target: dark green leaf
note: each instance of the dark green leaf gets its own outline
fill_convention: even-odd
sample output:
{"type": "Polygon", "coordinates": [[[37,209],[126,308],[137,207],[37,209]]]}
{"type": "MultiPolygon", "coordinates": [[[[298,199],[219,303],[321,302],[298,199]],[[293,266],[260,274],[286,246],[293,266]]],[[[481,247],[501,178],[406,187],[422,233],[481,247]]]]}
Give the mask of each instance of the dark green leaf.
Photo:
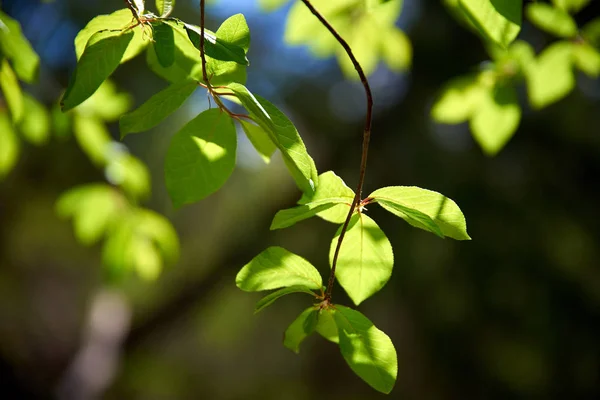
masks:
{"type": "Polygon", "coordinates": [[[152,24],[153,30],[153,45],[158,61],[162,67],[168,68],[175,62],[175,53],[174,32],[172,27],[168,24],[157,22],[152,24]]]}
{"type": "Polygon", "coordinates": [[[335,321],[338,327],[339,337],[339,344],[342,355],[352,370],[361,378],[373,388],[386,394],[390,393],[394,386],[398,372],[396,351],[390,338],[383,332],[375,327],[371,321],[358,311],[336,304],[334,315],[335,321]]]}
{"type": "MultiPolygon", "coordinates": [[[[222,40],[209,31],[205,29],[205,39],[204,46],[205,54],[214,59],[222,61],[231,61],[243,65],[250,65],[243,48],[237,45],[222,40]]],[[[189,24],[184,25],[190,40],[199,51],[200,49],[200,44],[201,30],[199,27],[189,24]]]]}
{"type": "Polygon", "coordinates": [[[317,321],[317,316],[318,312],[314,307],[310,307],[305,310],[290,324],[285,333],[284,338],[284,346],[298,354],[299,352],[299,348],[304,339],[314,332],[317,321]]]}
{"type": "Polygon", "coordinates": [[[127,134],[145,131],[157,125],[169,115],[178,109],[193,92],[198,86],[197,81],[183,80],[172,84],[165,89],[155,94],[147,101],[135,110],[122,116],[119,122],[121,133],[121,138],[125,137],[127,134]]]}
{"type": "Polygon", "coordinates": [[[258,301],[255,307],[255,314],[261,311],[275,302],[276,300],[285,295],[293,293],[305,293],[315,297],[315,293],[309,288],[305,286],[299,285],[295,285],[297,286],[286,287],[278,290],[264,297],[258,301]]]}
{"type": "MultiPolygon", "coordinates": [[[[439,228],[444,236],[450,237],[459,240],[470,240],[466,230],[466,223],[463,213],[454,201],[437,192],[415,187],[396,186],[382,188],[375,191],[368,196],[376,201],[385,200],[389,203],[396,203],[418,211],[429,216],[439,228]]],[[[420,220],[411,218],[400,210],[385,203],[380,203],[382,207],[394,214],[406,220],[412,226],[422,229],[429,230],[420,220]]]]}
{"type": "Polygon", "coordinates": [[[236,276],[236,285],[241,289],[245,291],[260,291],[300,285],[310,289],[320,289],[322,285],[322,279],[318,271],[307,261],[303,258],[290,252],[283,248],[279,247],[269,247],[244,266],[236,276]]]}
{"type": "Polygon", "coordinates": [[[90,39],[86,48],[75,69],[66,92],[61,101],[61,106],[63,111],[67,111],[75,107],[91,96],[100,86],[104,80],[108,78],[118,66],[127,47],[133,36],[133,32],[128,32],[124,33],[109,31],[103,31],[94,34],[90,39]]]}
{"type": "Polygon", "coordinates": [[[237,136],[233,122],[227,114],[217,109],[212,109],[203,112],[184,126],[172,139],[166,156],[165,167],[165,176],[167,189],[175,207],[199,201],[219,189],[227,180],[233,171],[235,165],[237,136]]]}
{"type": "Polygon", "coordinates": [[[517,36],[520,30],[522,22],[522,0],[458,0],[462,9],[471,21],[485,37],[496,43],[502,47],[507,47],[517,36]]]}
{"type": "Polygon", "coordinates": [[[37,79],[39,67],[39,57],[35,52],[28,41],[23,34],[19,23],[1,11],[0,12],[0,52],[7,58],[11,60],[15,71],[20,79],[28,83],[32,83],[37,79]]]}

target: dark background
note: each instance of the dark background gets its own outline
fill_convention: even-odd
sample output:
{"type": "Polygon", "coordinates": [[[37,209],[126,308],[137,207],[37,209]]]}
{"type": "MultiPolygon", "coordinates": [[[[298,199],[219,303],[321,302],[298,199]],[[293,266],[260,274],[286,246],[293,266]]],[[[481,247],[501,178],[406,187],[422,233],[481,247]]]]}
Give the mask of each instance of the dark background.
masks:
{"type": "MultiPolygon", "coordinates": [[[[486,158],[471,138],[467,125],[443,126],[434,124],[427,113],[438,90],[448,79],[466,73],[488,58],[478,37],[457,24],[439,1],[406,0],[401,24],[415,47],[412,72],[398,76],[381,67],[372,78],[377,108],[365,188],[366,193],[383,186],[414,185],[441,192],[457,202],[465,214],[472,242],[447,241],[412,227],[372,205],[368,210],[390,239],[396,256],[393,277],[383,290],[358,308],[395,342],[399,364],[398,382],[389,399],[591,399],[600,397],[600,251],[600,82],[577,74],[577,88],[567,98],[541,111],[530,111],[522,88],[523,119],[517,133],[496,158],[486,158]]],[[[347,368],[336,346],[315,335],[306,340],[298,356],[281,345],[284,329],[307,304],[303,296],[285,298],[259,315],[253,315],[254,303],[261,295],[241,292],[234,285],[235,274],[248,260],[270,245],[280,245],[305,257],[326,275],[329,243],[337,227],[316,218],[274,233],[268,229],[275,211],[292,206],[299,196],[279,157],[265,167],[241,137],[238,167],[227,184],[214,196],[177,211],[170,205],[162,180],[162,165],[169,137],[188,120],[207,106],[205,94],[199,91],[184,108],[151,132],[128,137],[124,143],[151,168],[154,192],[148,206],[171,218],[181,238],[182,259],[151,284],[134,278],[117,290],[103,286],[99,245],[87,249],[76,243],[70,223],[55,216],[53,203],[62,192],[75,185],[103,180],[103,172],[95,169],[72,140],[53,140],[43,148],[26,147],[17,167],[0,185],[0,388],[1,398],[126,399],[371,399],[386,397],[373,391],[347,368]],[[108,297],[105,326],[116,326],[112,342],[100,342],[90,371],[80,371],[78,362],[89,341],[90,306],[108,297]]],[[[287,8],[271,15],[260,12],[253,1],[220,0],[208,9],[208,28],[214,29],[230,14],[245,12],[252,34],[248,87],[278,104],[296,124],[321,172],[333,170],[354,188],[358,173],[364,100],[361,86],[343,79],[335,60],[313,60],[306,49],[286,47],[281,40],[287,8]]],[[[39,85],[28,89],[50,106],[58,98],[75,63],[72,39],[91,17],[124,7],[121,1],[58,1],[48,4],[27,0],[3,1],[3,10],[21,21],[25,33],[42,57],[43,66],[39,85]]],[[[122,89],[131,92],[137,105],[167,85],[152,74],[140,57],[122,66],[113,77],[122,89]]],[[[521,36],[539,51],[554,40],[525,23],[521,36]]],[[[179,0],[173,16],[198,24],[197,2],[179,0]]],[[[600,15],[597,0],[576,16],[580,24],[600,15]]],[[[336,285],[335,302],[350,304],[342,289],[336,285]]],[[[118,138],[116,124],[110,128],[118,138]]]]}

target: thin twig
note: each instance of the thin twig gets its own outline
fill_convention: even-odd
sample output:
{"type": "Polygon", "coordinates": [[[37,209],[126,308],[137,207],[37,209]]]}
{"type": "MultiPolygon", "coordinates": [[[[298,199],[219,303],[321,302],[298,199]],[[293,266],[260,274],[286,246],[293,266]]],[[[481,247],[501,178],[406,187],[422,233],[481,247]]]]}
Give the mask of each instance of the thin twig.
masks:
{"type": "Polygon", "coordinates": [[[208,78],[206,67],[206,61],[204,48],[205,34],[205,0],[200,0],[200,31],[201,29],[200,36],[200,53],[202,64],[202,69],[203,79],[206,85],[210,88],[210,84],[208,78]]]}
{"type": "Polygon", "coordinates": [[[329,31],[342,46],[351,60],[360,78],[362,84],[365,90],[367,101],[367,108],[365,126],[363,134],[362,154],[359,178],[355,196],[340,233],[334,255],[325,298],[325,302],[330,302],[335,278],[335,274],[339,252],[351,218],[361,199],[364,181],[372,122],[372,116],[373,100],[371,90],[366,76],[360,64],[354,55],[349,45],[340,35],[335,29],[314,7],[309,0],[301,0],[306,6],[329,31]]]}

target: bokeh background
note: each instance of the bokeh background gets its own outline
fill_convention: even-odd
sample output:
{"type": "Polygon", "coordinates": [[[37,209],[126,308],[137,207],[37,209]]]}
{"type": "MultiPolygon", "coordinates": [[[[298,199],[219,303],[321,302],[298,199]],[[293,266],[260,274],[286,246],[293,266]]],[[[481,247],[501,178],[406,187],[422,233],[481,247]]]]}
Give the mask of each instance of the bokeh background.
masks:
{"type": "MultiPolygon", "coordinates": [[[[428,111],[443,82],[472,70],[488,57],[479,39],[455,22],[439,0],[406,0],[399,23],[415,47],[412,70],[398,75],[381,66],[371,78],[375,94],[376,112],[365,192],[391,185],[414,185],[441,192],[456,201],[466,215],[471,242],[448,241],[411,227],[373,205],[368,211],[389,237],[395,252],[394,274],[385,288],[358,308],[391,337],[398,351],[399,371],[395,390],[386,398],[419,399],[600,399],[600,82],[578,74],[577,89],[566,98],[541,111],[530,111],[522,89],[523,119],[515,136],[496,158],[486,158],[472,140],[467,125],[447,126],[433,124],[428,111]]],[[[181,239],[181,259],[153,283],[134,278],[117,288],[104,285],[99,245],[88,249],[76,243],[71,224],[55,216],[54,205],[58,195],[75,185],[105,180],[72,140],[53,139],[46,147],[26,147],[16,168],[0,185],[0,394],[7,399],[304,399],[386,399],[371,389],[347,368],[336,346],[315,335],[306,340],[298,356],[281,345],[284,329],[307,305],[304,296],[288,296],[257,316],[252,313],[259,294],[243,293],[234,286],[234,275],[248,260],[270,245],[280,245],[308,259],[326,275],[329,243],[337,227],[315,218],[281,231],[268,231],[274,212],[294,205],[300,195],[279,158],[265,166],[241,136],[237,168],[228,183],[217,193],[195,205],[174,210],[165,192],[162,167],[170,135],[209,104],[200,89],[183,108],[151,132],[128,136],[124,143],[150,167],[153,180],[152,198],[146,205],[171,218],[181,239]]],[[[353,188],[358,174],[364,107],[362,86],[343,78],[335,59],[315,60],[306,48],[290,48],[282,39],[287,8],[268,14],[261,11],[254,0],[217,0],[209,6],[207,27],[214,29],[230,14],[244,12],[252,33],[248,87],[279,105],[297,125],[320,171],[334,170],[353,188]]],[[[18,20],[42,59],[41,82],[30,90],[50,107],[60,95],[76,62],[72,39],[91,17],[124,7],[121,0],[2,1],[3,10],[18,20]]],[[[141,56],[118,69],[113,80],[139,104],[167,85],[149,71],[141,56]]],[[[198,1],[178,0],[174,15],[192,23],[199,18],[198,1]]],[[[553,39],[525,24],[521,36],[539,50],[553,39]]],[[[597,0],[576,17],[583,23],[600,14],[597,0]]],[[[351,304],[339,286],[334,291],[335,302],[351,304]]],[[[111,132],[118,138],[118,127],[113,123],[111,132]]]]}

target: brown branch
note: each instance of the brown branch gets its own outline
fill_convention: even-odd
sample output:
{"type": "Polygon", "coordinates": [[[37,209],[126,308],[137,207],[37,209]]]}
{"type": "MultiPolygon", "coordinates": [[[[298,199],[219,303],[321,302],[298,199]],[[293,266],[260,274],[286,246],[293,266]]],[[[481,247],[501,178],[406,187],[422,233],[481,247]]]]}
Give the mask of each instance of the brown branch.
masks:
{"type": "Polygon", "coordinates": [[[204,48],[205,34],[205,0],[200,0],[200,28],[201,32],[200,33],[200,54],[202,62],[202,67],[203,79],[205,83],[209,88],[210,92],[210,86],[207,74],[206,67],[206,61],[204,48]]]}
{"type": "Polygon", "coordinates": [[[366,76],[360,64],[354,55],[351,48],[348,44],[328,21],[314,7],[309,0],[301,0],[306,6],[329,31],[342,46],[351,60],[360,78],[362,84],[365,90],[367,101],[367,108],[365,124],[363,135],[362,153],[359,178],[355,196],[340,233],[334,255],[325,298],[325,302],[330,302],[335,278],[335,274],[339,252],[351,218],[356,208],[361,200],[365,174],[372,122],[372,116],[373,100],[371,90],[366,76]]]}

